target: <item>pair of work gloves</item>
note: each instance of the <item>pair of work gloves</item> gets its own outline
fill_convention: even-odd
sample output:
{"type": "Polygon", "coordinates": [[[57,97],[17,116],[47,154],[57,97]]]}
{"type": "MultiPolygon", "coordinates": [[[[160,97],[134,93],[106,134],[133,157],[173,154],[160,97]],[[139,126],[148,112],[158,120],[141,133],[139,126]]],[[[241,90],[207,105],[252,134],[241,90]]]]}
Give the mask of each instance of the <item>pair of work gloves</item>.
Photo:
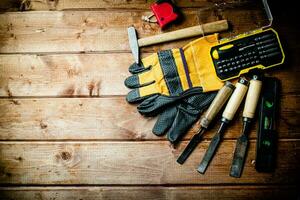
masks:
{"type": "Polygon", "coordinates": [[[198,119],[203,112],[210,104],[216,95],[216,91],[222,87],[223,83],[217,78],[210,55],[210,49],[218,43],[218,35],[214,34],[197,39],[191,42],[182,48],[177,49],[165,50],[159,52],[151,55],[141,60],[139,64],[134,63],[129,67],[129,71],[132,75],[125,80],[125,85],[132,90],[127,95],[126,100],[130,103],[139,103],[137,108],[140,113],[145,116],[159,116],[152,130],[154,134],[160,136],[166,134],[168,139],[171,143],[177,143],[183,136],[193,125],[198,119]]]}

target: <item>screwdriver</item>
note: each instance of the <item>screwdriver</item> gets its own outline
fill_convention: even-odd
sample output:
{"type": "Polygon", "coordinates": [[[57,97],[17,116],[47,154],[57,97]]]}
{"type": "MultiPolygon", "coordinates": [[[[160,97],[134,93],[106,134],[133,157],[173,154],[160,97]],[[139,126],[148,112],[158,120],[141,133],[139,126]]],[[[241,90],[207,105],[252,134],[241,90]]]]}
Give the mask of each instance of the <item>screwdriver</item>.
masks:
{"type": "Polygon", "coordinates": [[[225,130],[230,121],[232,120],[246,93],[248,88],[248,84],[249,82],[244,78],[240,78],[238,82],[237,84],[236,82],[236,88],[233,93],[228,102],[224,111],[222,115],[221,124],[217,132],[213,138],[197,170],[200,173],[204,174],[209,164],[209,163],[213,157],[216,150],[221,140],[222,134],[225,130]]]}
{"type": "Polygon", "coordinates": [[[250,79],[250,83],[245,103],[245,105],[243,113],[243,127],[241,136],[237,139],[237,141],[234,154],[232,163],[230,171],[230,176],[238,178],[240,177],[242,172],[245,160],[248,144],[248,134],[250,131],[250,127],[252,120],[254,117],[257,105],[261,90],[262,86],[262,81],[261,81],[259,76],[257,75],[253,75],[251,81],[250,79]]]}
{"type": "Polygon", "coordinates": [[[203,134],[208,127],[210,123],[215,117],[229,98],[235,88],[235,86],[230,82],[226,82],[224,86],[220,89],[210,106],[207,111],[201,119],[200,122],[201,127],[198,132],[199,133],[195,134],[180,156],[177,160],[178,164],[183,164],[200,142],[202,138],[203,134]]]}

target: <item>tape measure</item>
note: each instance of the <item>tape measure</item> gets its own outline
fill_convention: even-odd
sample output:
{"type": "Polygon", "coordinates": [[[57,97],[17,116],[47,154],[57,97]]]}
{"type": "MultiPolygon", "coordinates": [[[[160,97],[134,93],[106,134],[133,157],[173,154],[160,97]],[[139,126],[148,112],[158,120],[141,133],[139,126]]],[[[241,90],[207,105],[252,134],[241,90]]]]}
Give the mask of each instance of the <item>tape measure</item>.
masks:
{"type": "Polygon", "coordinates": [[[143,16],[142,19],[143,20],[147,22],[156,23],[158,23],[161,28],[165,27],[168,24],[178,19],[179,15],[179,12],[177,8],[171,0],[157,0],[155,3],[151,4],[151,6],[150,7],[153,13],[152,15],[148,16],[143,16]],[[156,19],[154,20],[150,18],[154,17],[154,15],[156,19]]]}
{"type": "Polygon", "coordinates": [[[211,48],[210,55],[213,62],[216,73],[219,78],[224,81],[232,79],[238,77],[242,74],[246,73],[253,69],[257,68],[261,69],[265,69],[279,65],[284,62],[285,56],[277,33],[274,29],[270,28],[265,30],[261,29],[253,31],[248,33],[241,34],[233,38],[231,38],[220,40],[219,44],[211,48]]]}

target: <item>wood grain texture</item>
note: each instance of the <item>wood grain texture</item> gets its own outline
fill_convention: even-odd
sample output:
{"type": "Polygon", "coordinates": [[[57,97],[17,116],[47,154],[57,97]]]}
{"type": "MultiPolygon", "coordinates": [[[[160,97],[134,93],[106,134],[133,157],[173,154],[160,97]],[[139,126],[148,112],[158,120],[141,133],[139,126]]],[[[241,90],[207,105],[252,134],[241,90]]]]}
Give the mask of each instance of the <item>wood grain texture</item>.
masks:
{"type": "MultiPolygon", "coordinates": [[[[278,1],[269,2],[275,18],[274,25],[280,36],[287,58],[285,64],[278,69],[268,70],[268,74],[279,78],[282,82],[282,93],[280,117],[278,125],[279,143],[277,166],[276,172],[269,174],[263,174],[255,172],[253,163],[255,156],[255,126],[250,134],[251,142],[244,172],[240,180],[228,176],[236,139],[241,129],[241,115],[232,125],[231,129],[225,133],[225,137],[205,176],[198,174],[195,170],[207,148],[216,126],[205,135],[205,139],[182,167],[175,161],[188,142],[183,142],[175,149],[162,137],[156,137],[150,132],[156,118],[143,118],[137,112],[135,107],[126,103],[123,96],[129,91],[123,86],[123,81],[128,74],[127,68],[133,61],[128,45],[126,28],[131,24],[136,27],[140,37],[144,37],[162,32],[157,25],[144,23],[140,21],[141,16],[150,14],[149,5],[152,0],[112,0],[108,1],[88,0],[28,0],[21,4],[21,0],[0,0],[0,11],[32,10],[29,12],[1,12],[0,17],[0,173],[0,199],[130,199],[213,199],[299,199],[299,165],[300,159],[299,100],[298,67],[300,63],[298,38],[300,31],[297,25],[295,8],[278,1]],[[66,10],[64,11],[37,11],[39,10],[66,10]]],[[[220,35],[226,37],[258,28],[266,23],[264,12],[256,7],[234,7],[247,0],[183,0],[176,3],[181,7],[186,17],[183,23],[173,25],[164,31],[170,31],[220,19],[229,19],[233,29],[220,35]],[[223,2],[234,4],[232,8],[223,8],[223,2]]],[[[143,56],[161,49],[180,47],[194,38],[146,48],[142,48],[143,56]]],[[[184,139],[188,140],[197,129],[196,125],[184,139]]]]}
{"type": "Polygon", "coordinates": [[[284,140],[279,142],[278,149],[278,155],[285,155],[278,158],[277,167],[275,173],[257,173],[254,168],[253,161],[255,158],[255,141],[251,141],[242,177],[238,179],[229,176],[229,170],[231,163],[231,159],[235,144],[235,141],[223,141],[220,146],[205,175],[198,174],[195,170],[209,143],[208,141],[201,143],[196,150],[186,162],[183,166],[176,163],[176,160],[186,143],[185,141],[178,149],[171,148],[168,142],[74,142],[0,142],[0,153],[1,157],[0,164],[0,184],[62,184],[69,185],[73,184],[128,185],[135,185],[182,184],[261,184],[265,183],[272,184],[296,184],[299,180],[299,172],[298,167],[300,163],[300,140],[284,140]]]}
{"type": "MultiPolygon", "coordinates": [[[[116,10],[106,11],[102,10],[100,11],[49,11],[27,12],[9,12],[4,14],[0,14],[0,53],[17,53],[26,52],[30,53],[47,52],[103,52],[112,51],[116,52],[125,51],[130,52],[128,41],[127,27],[132,25],[137,29],[140,38],[151,35],[157,34],[162,32],[157,24],[141,23],[141,16],[150,14],[149,12],[141,11],[131,11],[125,10],[121,12],[116,10]]],[[[212,10],[204,11],[198,16],[199,11],[191,10],[185,11],[185,21],[166,30],[169,31],[218,20],[220,18],[229,19],[235,28],[235,32],[228,32],[225,36],[240,33],[250,29],[254,29],[260,27],[264,22],[265,16],[260,9],[253,10],[241,9],[229,9],[217,14],[212,10]]],[[[180,47],[187,43],[187,41],[174,42],[154,47],[144,48],[142,50],[155,51],[162,49],[180,47]]]]}
{"type": "MultiPolygon", "coordinates": [[[[56,10],[77,9],[75,10],[82,9],[121,9],[149,9],[151,3],[155,2],[155,0],[114,0],[106,1],[100,0],[102,1],[96,0],[57,0],[53,1],[49,0],[26,0],[22,2],[22,0],[2,0],[0,4],[0,10],[26,10],[24,11],[33,10],[56,10]]],[[[175,2],[178,7],[188,8],[191,7],[203,7],[212,6],[217,3],[221,2],[218,0],[210,0],[212,1],[204,0],[192,0],[194,1],[186,0],[177,0],[175,2]]],[[[243,2],[250,2],[246,0],[223,0],[222,2],[230,3],[231,4],[235,4],[243,2]]]]}
{"type": "MultiPolygon", "coordinates": [[[[42,96],[51,97],[71,97],[80,96],[82,97],[110,95],[126,95],[129,90],[124,85],[124,80],[129,76],[128,67],[133,63],[133,59],[131,53],[108,53],[104,54],[75,54],[41,55],[0,55],[0,97],[37,97],[42,96]]],[[[288,67],[285,65],[266,71],[268,75],[274,76],[280,79],[282,84],[282,94],[298,94],[300,90],[298,86],[298,60],[295,60],[293,64],[288,67]]],[[[296,55],[297,51],[292,55],[296,55]]],[[[145,53],[145,56],[150,55],[145,53]]]]}
{"type": "Polygon", "coordinates": [[[62,96],[92,96],[115,95],[124,95],[129,91],[124,85],[125,78],[129,76],[128,68],[132,62],[132,55],[127,53],[112,54],[81,54],[73,55],[74,54],[61,55],[0,55],[0,96],[27,96],[31,97],[46,96],[53,96],[57,97],[62,96]]]}
{"type": "Polygon", "coordinates": [[[203,186],[170,187],[152,186],[147,186],[145,187],[6,187],[8,188],[0,187],[0,194],[4,199],[25,200],[39,199],[46,200],[71,200],[76,199],[93,200],[97,199],[100,200],[104,199],[119,200],[127,199],[136,200],[140,200],[142,195],[144,200],[187,200],[185,199],[194,200],[213,200],[228,199],[251,200],[261,199],[268,200],[297,199],[297,195],[296,186],[209,186],[211,187],[203,186]]]}
{"type": "MultiPolygon", "coordinates": [[[[158,137],[153,135],[151,130],[156,120],[155,118],[144,118],[136,111],[136,106],[128,104],[123,97],[119,98],[54,98],[32,99],[11,99],[7,100],[3,99],[0,100],[0,136],[0,140],[65,140],[69,139],[76,140],[91,140],[95,139],[100,140],[164,140],[164,137],[158,137]]],[[[281,112],[278,124],[279,138],[297,138],[300,136],[299,123],[299,96],[290,95],[282,97],[281,103],[281,112]]],[[[233,121],[230,131],[226,131],[225,138],[237,138],[241,130],[241,111],[238,118],[233,121]]],[[[214,122],[213,128],[204,137],[211,138],[217,129],[219,124],[214,122]]],[[[189,139],[198,129],[199,125],[195,125],[191,130],[185,139],[189,139]]],[[[256,128],[253,127],[250,137],[256,138],[256,128]]]]}

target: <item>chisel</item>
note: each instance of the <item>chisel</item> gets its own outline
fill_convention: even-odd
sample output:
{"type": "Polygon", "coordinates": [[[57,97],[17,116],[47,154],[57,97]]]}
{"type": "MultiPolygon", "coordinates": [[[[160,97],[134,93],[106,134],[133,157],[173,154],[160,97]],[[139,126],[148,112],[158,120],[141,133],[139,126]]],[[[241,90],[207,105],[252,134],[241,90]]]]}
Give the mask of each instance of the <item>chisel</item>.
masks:
{"type": "Polygon", "coordinates": [[[236,82],[236,88],[233,93],[228,102],[224,111],[222,115],[221,124],[217,132],[213,138],[197,170],[200,173],[204,174],[209,164],[209,163],[213,157],[220,142],[222,137],[222,134],[229,123],[233,118],[245,95],[247,91],[249,82],[244,78],[240,78],[238,82],[237,84],[236,82]]]}
{"type": "Polygon", "coordinates": [[[230,176],[238,178],[240,177],[242,172],[245,160],[248,144],[248,134],[250,131],[251,124],[252,120],[254,117],[257,105],[261,90],[262,86],[262,82],[259,76],[257,75],[253,75],[251,80],[246,98],[245,105],[243,113],[243,127],[241,136],[237,139],[236,145],[230,172],[230,176]]]}
{"type": "Polygon", "coordinates": [[[201,140],[203,134],[208,127],[210,123],[215,117],[229,98],[235,88],[235,86],[230,82],[226,82],[224,86],[220,89],[210,106],[200,121],[201,128],[199,130],[197,134],[195,134],[180,156],[177,160],[178,164],[183,164],[185,161],[197,146],[201,140]]]}

